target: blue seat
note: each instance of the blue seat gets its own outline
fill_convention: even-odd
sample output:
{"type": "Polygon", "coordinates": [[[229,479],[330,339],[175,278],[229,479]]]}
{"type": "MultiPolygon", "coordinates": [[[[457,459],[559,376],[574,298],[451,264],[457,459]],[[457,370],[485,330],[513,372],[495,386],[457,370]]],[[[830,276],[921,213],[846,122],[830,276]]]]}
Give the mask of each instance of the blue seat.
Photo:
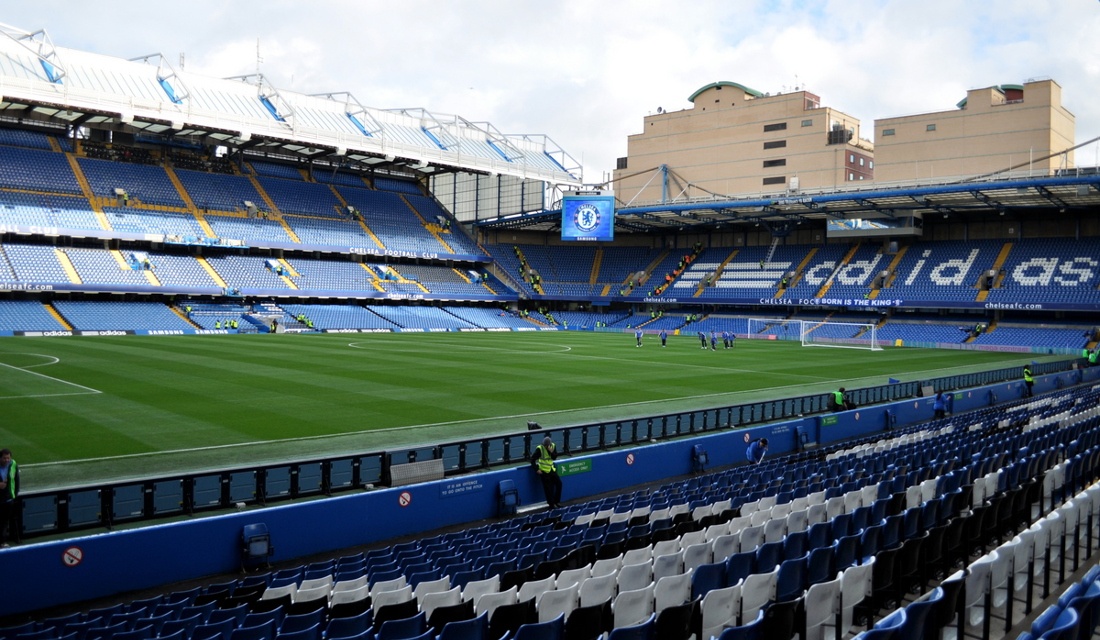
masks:
{"type": "Polygon", "coordinates": [[[371,627],[373,620],[373,611],[368,609],[357,616],[337,618],[333,618],[328,621],[323,634],[326,640],[331,640],[349,638],[356,636],[364,632],[371,627]]]}
{"type": "Polygon", "coordinates": [[[883,525],[878,525],[867,527],[860,536],[860,550],[861,564],[865,562],[871,557],[875,556],[881,548],[881,541],[883,529],[883,525]]]}
{"type": "Polygon", "coordinates": [[[759,573],[770,573],[784,558],[782,541],[778,541],[764,544],[756,551],[756,571],[759,573]]]}
{"type": "Polygon", "coordinates": [[[725,562],[726,573],[724,586],[733,585],[755,572],[756,564],[756,553],[751,551],[732,554],[725,562]]]}
{"type": "Polygon", "coordinates": [[[896,610],[892,613],[879,621],[872,629],[861,634],[862,640],[892,640],[897,637],[900,640],[903,638],[907,639],[914,636],[906,636],[900,635],[907,620],[906,608],[902,608],[896,610]]]}
{"type": "Polygon", "coordinates": [[[775,598],[777,602],[787,602],[801,597],[805,590],[808,556],[787,560],[780,563],[776,581],[776,593],[775,598]]]}
{"type": "Polygon", "coordinates": [[[280,630],[276,637],[279,640],[321,640],[322,636],[320,623],[316,623],[308,627],[289,631],[280,630]]]}
{"type": "Polygon", "coordinates": [[[202,624],[195,627],[192,631],[190,636],[191,640],[228,640],[236,625],[234,620],[228,618],[212,624],[202,624]]]}
{"type": "Polygon", "coordinates": [[[1077,611],[1071,607],[1062,610],[1055,620],[1053,626],[1040,636],[1040,640],[1072,640],[1077,638],[1080,621],[1080,617],[1077,611]]]}
{"type": "Polygon", "coordinates": [[[696,567],[691,576],[692,594],[692,598],[701,597],[707,593],[715,589],[723,588],[727,586],[727,571],[725,562],[704,564],[696,567]]]}
{"type": "Polygon", "coordinates": [[[512,640],[562,640],[564,633],[564,627],[565,615],[562,614],[552,620],[541,623],[530,623],[521,625],[512,637],[512,640]]]}
{"type": "Polygon", "coordinates": [[[498,515],[510,515],[515,514],[520,503],[519,493],[512,479],[503,479],[498,484],[498,515]]]}
{"type": "Polygon", "coordinates": [[[835,578],[837,572],[835,568],[835,548],[831,546],[827,546],[814,549],[809,552],[806,575],[807,584],[811,585],[829,581],[835,578]]]}
{"type": "Polygon", "coordinates": [[[488,613],[484,613],[475,618],[467,620],[447,622],[439,632],[439,640],[489,640],[489,624],[488,613]]]}
{"type": "Polygon", "coordinates": [[[765,610],[761,609],[754,621],[744,625],[735,627],[727,627],[718,637],[719,640],[766,640],[763,636],[763,629],[765,618],[765,610]]]}
{"type": "Polygon", "coordinates": [[[852,535],[839,538],[834,544],[835,551],[834,558],[834,567],[836,571],[843,571],[848,568],[855,565],[859,556],[860,540],[860,535],[852,535]]]}
{"type": "Polygon", "coordinates": [[[635,625],[616,628],[612,630],[608,637],[608,640],[658,640],[656,637],[656,614],[651,614],[648,619],[641,623],[635,625]]]}
{"type": "Polygon", "coordinates": [[[805,555],[809,550],[808,541],[809,543],[809,535],[807,531],[799,531],[801,532],[789,533],[784,540],[784,556],[787,558],[796,558],[805,555]]]}
{"type": "Polygon", "coordinates": [[[815,523],[809,527],[808,531],[809,537],[809,548],[814,549],[831,545],[834,539],[830,522],[815,523]]]}
{"type": "Polygon", "coordinates": [[[273,619],[268,619],[253,625],[237,627],[224,637],[230,640],[273,640],[275,636],[276,626],[276,621],[273,619]]]}
{"type": "Polygon", "coordinates": [[[376,640],[407,640],[423,634],[428,630],[426,614],[422,611],[415,615],[407,618],[388,620],[382,623],[379,627],[376,636],[376,640]]]}
{"type": "Polygon", "coordinates": [[[944,595],[944,590],[937,586],[927,597],[911,603],[905,607],[906,619],[899,634],[899,638],[922,638],[929,637],[926,631],[926,624],[931,613],[938,608],[944,595]]]}

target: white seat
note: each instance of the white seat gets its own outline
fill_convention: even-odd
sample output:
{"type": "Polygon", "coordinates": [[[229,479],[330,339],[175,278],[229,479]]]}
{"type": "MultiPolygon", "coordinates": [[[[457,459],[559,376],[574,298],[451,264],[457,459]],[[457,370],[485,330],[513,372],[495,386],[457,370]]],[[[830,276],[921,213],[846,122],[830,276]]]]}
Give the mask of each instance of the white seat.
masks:
{"type": "MultiPolygon", "coordinates": [[[[341,604],[358,602],[370,597],[369,585],[364,584],[356,588],[349,588],[338,590],[334,589],[330,595],[329,607],[331,608],[341,604]]],[[[342,583],[335,583],[338,585],[342,583]]]]}
{"type": "Polygon", "coordinates": [[[512,586],[508,590],[500,592],[490,592],[481,594],[474,600],[475,606],[475,610],[478,615],[487,614],[490,618],[494,610],[501,606],[517,603],[518,586],[512,586]]]}
{"type": "Polygon", "coordinates": [[[577,604],[580,585],[576,583],[568,587],[561,589],[554,589],[543,592],[537,601],[537,605],[539,622],[548,622],[562,615],[568,618],[569,614],[576,608],[577,604]]]}
{"type": "Polygon", "coordinates": [[[693,531],[685,533],[680,536],[680,545],[682,549],[686,549],[690,545],[706,542],[705,530],[700,530],[698,531],[693,531]]]}
{"type": "Polygon", "coordinates": [[[837,516],[845,512],[845,496],[835,496],[837,497],[829,498],[826,502],[826,516],[828,520],[831,520],[837,516]]]}
{"type": "Polygon", "coordinates": [[[653,577],[654,581],[658,581],[663,577],[679,574],[683,572],[684,556],[685,551],[677,551],[679,552],[657,556],[653,560],[653,577]]]}
{"type": "Polygon", "coordinates": [[[681,550],[680,546],[679,539],[674,539],[670,540],[664,540],[654,543],[652,547],[654,557],[671,553],[674,553],[681,550]]]}
{"type": "Polygon", "coordinates": [[[722,500],[718,501],[712,504],[712,513],[715,515],[720,515],[725,511],[732,508],[732,499],[727,499],[722,500]]]}
{"type": "Polygon", "coordinates": [[[739,552],[740,548],[740,535],[731,535],[720,536],[712,542],[712,559],[720,561],[724,561],[734,554],[739,552]]]}
{"type": "Polygon", "coordinates": [[[794,498],[791,502],[791,506],[792,512],[797,511],[804,510],[808,508],[810,504],[808,497],[800,497],[794,498]]]}
{"type": "Polygon", "coordinates": [[[563,570],[559,573],[555,582],[555,588],[560,589],[567,588],[574,584],[579,584],[584,580],[591,576],[591,565],[586,565],[576,569],[563,570]]]}
{"type": "Polygon", "coordinates": [[[422,603],[424,598],[427,594],[445,592],[451,589],[450,579],[449,575],[436,580],[428,581],[423,581],[417,584],[413,591],[414,598],[422,603]]]}
{"type": "Polygon", "coordinates": [[[631,519],[638,518],[648,518],[651,512],[651,507],[647,505],[648,506],[636,507],[630,512],[631,519]]]}
{"type": "Polygon", "coordinates": [[[724,523],[715,524],[710,526],[705,529],[705,539],[708,541],[712,541],[722,535],[728,534],[729,530],[728,522],[722,522],[724,523]]]}
{"type": "Polygon", "coordinates": [[[499,591],[500,583],[500,575],[495,575],[487,579],[469,582],[462,588],[462,600],[472,600],[476,602],[478,597],[484,594],[491,593],[499,591]]]}
{"type": "Polygon", "coordinates": [[[827,505],[823,503],[812,503],[807,510],[807,521],[808,525],[827,522],[829,519],[827,512],[827,505]]]}
{"type": "Polygon", "coordinates": [[[764,526],[764,543],[781,541],[787,534],[786,527],[786,517],[769,520],[764,526]]]}
{"type": "Polygon", "coordinates": [[[744,529],[751,526],[751,517],[747,516],[738,516],[730,521],[728,524],[729,534],[739,534],[744,529]]]}
{"type": "Polygon", "coordinates": [[[850,567],[843,572],[841,580],[842,621],[840,633],[841,637],[846,637],[852,626],[853,612],[855,607],[872,594],[872,573],[874,562],[874,557],[871,560],[863,564],[850,567]]]}
{"type": "Polygon", "coordinates": [[[609,520],[615,512],[613,508],[607,508],[597,512],[592,519],[597,521],[602,520],[609,520]]]}
{"type": "Polygon", "coordinates": [[[291,582],[291,584],[267,588],[261,596],[261,600],[276,599],[288,595],[290,596],[292,602],[297,590],[297,584],[291,582]]]}
{"type": "Polygon", "coordinates": [[[687,503],[684,503],[671,506],[669,510],[669,517],[674,518],[681,514],[686,514],[690,513],[690,507],[687,503]]]}
{"type": "Polygon", "coordinates": [[[692,510],[692,521],[698,522],[711,515],[712,513],[711,509],[712,509],[711,505],[707,505],[703,506],[697,507],[692,510]]]}
{"type": "Polygon", "coordinates": [[[581,583],[579,592],[580,600],[580,607],[586,607],[602,603],[615,596],[617,592],[617,572],[603,575],[594,575],[581,583]]]}
{"type": "Polygon", "coordinates": [[[820,491],[808,494],[807,498],[809,505],[822,504],[822,505],[826,503],[826,491],[820,491]]]}
{"type": "Polygon", "coordinates": [[[614,627],[617,628],[639,624],[645,621],[654,613],[654,593],[655,585],[651,582],[643,588],[619,592],[612,603],[614,627]]]}
{"type": "Polygon", "coordinates": [[[619,522],[628,522],[631,518],[631,511],[617,511],[612,513],[609,519],[609,524],[615,524],[619,522]]]}
{"type": "Polygon", "coordinates": [[[304,591],[323,587],[327,589],[328,592],[331,592],[333,585],[333,578],[331,574],[323,577],[303,580],[298,586],[298,591],[304,591]]]}
{"type": "MultiPolygon", "coordinates": [[[[351,580],[340,581],[333,584],[332,594],[334,595],[339,592],[356,590],[368,585],[368,576],[364,575],[351,580]]],[[[368,596],[369,594],[369,586],[368,588],[368,596]]]]}
{"type": "Polygon", "coordinates": [[[640,589],[653,581],[653,566],[651,561],[635,564],[625,565],[619,570],[617,581],[619,593],[640,589]]]}
{"type": "Polygon", "coordinates": [[[372,608],[376,613],[381,607],[385,606],[407,602],[413,599],[412,592],[412,588],[409,584],[399,589],[380,591],[376,593],[372,593],[372,608]]]}
{"type": "Polygon", "coordinates": [[[838,573],[834,580],[811,585],[804,598],[806,637],[801,640],[825,640],[825,631],[827,626],[835,626],[836,616],[840,609],[840,601],[842,574],[838,573]]]}
{"type": "Polygon", "coordinates": [[[777,504],[771,509],[771,517],[774,519],[781,518],[785,518],[791,513],[791,504],[789,502],[777,504]]]}
{"type": "Polygon", "coordinates": [[[775,495],[763,497],[759,501],[758,508],[761,510],[769,510],[777,504],[777,496],[775,495]]]}
{"type": "Polygon", "coordinates": [[[906,509],[912,509],[920,507],[922,503],[922,493],[919,485],[906,487],[906,509]]]}
{"type": "Polygon", "coordinates": [[[540,580],[527,581],[521,585],[517,597],[520,602],[524,602],[531,598],[538,598],[541,594],[554,588],[555,579],[553,575],[540,580]]]}
{"type": "Polygon", "coordinates": [[[587,525],[591,523],[595,518],[595,513],[586,513],[578,516],[574,519],[573,524],[578,525],[587,525]]]}
{"type": "Polygon", "coordinates": [[[1028,529],[1023,531],[1014,538],[1017,543],[1014,548],[1012,564],[1013,588],[1015,593],[1009,594],[1015,598],[1015,594],[1026,593],[1028,589],[1032,587],[1031,573],[1035,556],[1035,545],[1036,531],[1028,529]]]}
{"type": "Polygon", "coordinates": [[[451,606],[461,604],[463,601],[461,588],[457,586],[453,588],[445,591],[425,593],[419,600],[420,604],[420,611],[425,613],[426,617],[430,618],[433,611],[437,608],[443,606],[451,606]]]}
{"type": "Polygon", "coordinates": [[[655,522],[663,520],[670,518],[670,508],[660,508],[662,509],[652,510],[649,514],[649,522],[655,522]]]}
{"type": "Polygon", "coordinates": [[[754,526],[745,529],[741,532],[740,543],[740,548],[741,552],[755,551],[763,542],[764,538],[763,526],[754,526]]]}
{"type": "Polygon", "coordinates": [[[373,599],[377,594],[388,591],[396,591],[404,588],[407,584],[405,576],[403,575],[391,580],[377,582],[370,587],[371,595],[373,599]]]}
{"type": "Polygon", "coordinates": [[[591,573],[592,577],[616,574],[621,566],[621,556],[616,556],[611,558],[597,560],[592,564],[591,573]]]}
{"type": "Polygon", "coordinates": [[[624,552],[622,556],[622,566],[641,563],[652,560],[652,545],[646,545],[646,546],[624,552]]]}
{"type": "Polygon", "coordinates": [[[760,501],[756,500],[742,504],[740,508],[740,512],[741,516],[751,516],[751,514],[759,510],[759,505],[760,501]]]}
{"type": "Polygon", "coordinates": [[[771,508],[766,510],[760,510],[753,513],[750,517],[750,522],[751,526],[761,526],[770,520],[771,520],[771,508]]]}
{"type": "Polygon", "coordinates": [[[710,564],[713,560],[713,554],[712,549],[713,543],[706,542],[692,545],[683,550],[683,566],[685,570],[697,568],[703,564],[710,564]]]}
{"type": "Polygon", "coordinates": [[[801,532],[808,530],[808,510],[803,509],[791,512],[787,517],[787,530],[788,534],[801,532]]]}
{"type": "Polygon", "coordinates": [[[921,499],[922,505],[936,498],[936,479],[932,478],[921,482],[919,486],[920,488],[921,499]]]}
{"type": "Polygon", "coordinates": [[[871,484],[863,487],[861,490],[862,498],[862,502],[864,506],[869,506],[874,504],[878,500],[879,490],[879,484],[871,484]]]}
{"type": "Polygon", "coordinates": [[[730,587],[711,590],[704,595],[700,606],[702,623],[702,637],[708,639],[719,636],[726,627],[736,625],[741,603],[742,581],[735,585],[730,587]]]}
{"type": "Polygon", "coordinates": [[[752,574],[745,578],[741,594],[741,620],[754,620],[759,611],[770,601],[774,600],[776,584],[779,568],[778,566],[768,573],[752,574]]]}
{"type": "Polygon", "coordinates": [[[330,593],[331,593],[331,585],[324,585],[303,590],[300,587],[296,592],[293,599],[294,604],[322,601],[327,606],[330,593]]]}
{"type": "Polygon", "coordinates": [[[655,612],[659,613],[668,607],[682,604],[691,600],[692,589],[691,584],[692,570],[673,575],[666,575],[655,580],[654,599],[655,612]]]}
{"type": "Polygon", "coordinates": [[[985,596],[989,591],[991,570],[997,557],[996,551],[992,551],[971,563],[968,567],[968,573],[965,578],[963,593],[964,600],[963,605],[966,609],[968,622],[971,626],[981,624],[984,619],[984,604],[985,596]]]}

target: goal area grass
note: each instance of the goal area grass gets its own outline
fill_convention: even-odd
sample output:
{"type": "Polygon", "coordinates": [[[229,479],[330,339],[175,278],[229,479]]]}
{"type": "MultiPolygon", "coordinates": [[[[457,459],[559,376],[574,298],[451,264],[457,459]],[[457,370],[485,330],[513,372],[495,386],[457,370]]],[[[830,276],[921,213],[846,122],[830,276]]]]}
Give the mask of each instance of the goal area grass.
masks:
{"type": "Polygon", "coordinates": [[[0,400],[5,418],[0,424],[0,447],[11,447],[24,473],[27,490],[193,472],[430,444],[523,430],[528,419],[553,427],[685,411],[886,383],[890,377],[907,381],[1026,364],[1033,356],[992,352],[897,348],[880,351],[803,348],[797,341],[737,340],[734,349],[702,350],[697,336],[669,336],[667,348],[650,335],[637,349],[633,333],[553,332],[486,333],[317,334],[15,338],[0,341],[0,400]]]}

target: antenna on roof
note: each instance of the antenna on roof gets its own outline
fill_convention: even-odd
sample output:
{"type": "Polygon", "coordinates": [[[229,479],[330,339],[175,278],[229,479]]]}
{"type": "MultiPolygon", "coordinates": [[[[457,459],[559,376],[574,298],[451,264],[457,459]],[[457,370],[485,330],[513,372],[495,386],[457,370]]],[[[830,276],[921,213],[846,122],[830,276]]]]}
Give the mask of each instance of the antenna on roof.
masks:
{"type": "Polygon", "coordinates": [[[179,67],[182,71],[185,67],[185,53],[181,52],[179,55],[179,67]]]}
{"type": "Polygon", "coordinates": [[[261,39],[257,38],[256,47],[256,70],[257,74],[260,74],[260,67],[263,60],[260,51],[260,40],[261,39]]]}

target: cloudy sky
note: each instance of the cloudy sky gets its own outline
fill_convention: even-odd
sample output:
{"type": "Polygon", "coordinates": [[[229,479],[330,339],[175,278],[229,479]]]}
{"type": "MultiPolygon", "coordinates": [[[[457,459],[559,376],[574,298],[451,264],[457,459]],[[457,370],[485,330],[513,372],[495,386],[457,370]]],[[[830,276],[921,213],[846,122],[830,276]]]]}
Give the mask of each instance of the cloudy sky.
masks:
{"type": "MultiPolygon", "coordinates": [[[[29,31],[46,29],[55,45],[128,58],[158,52],[174,63],[183,55],[186,70],[220,77],[255,72],[259,45],[259,68],[276,86],[306,93],[350,90],[364,105],[381,108],[417,107],[491,124],[503,132],[546,134],[585,167],[585,182],[600,182],[626,152],[626,136],[641,131],[643,117],[656,111],[686,109],[691,93],[712,81],[733,81],[770,94],[802,87],[822,97],[822,103],[861,119],[865,136],[876,118],[950,109],[972,88],[1050,77],[1063,87],[1063,103],[1076,117],[1078,143],[1100,135],[1100,54],[1100,3],[1095,0],[877,0],[539,0],[357,0],[204,0],[135,2],[128,0],[5,0],[0,22],[29,31]]],[[[1078,165],[1099,164],[1100,146],[1093,144],[1077,153],[1078,165]]]]}

